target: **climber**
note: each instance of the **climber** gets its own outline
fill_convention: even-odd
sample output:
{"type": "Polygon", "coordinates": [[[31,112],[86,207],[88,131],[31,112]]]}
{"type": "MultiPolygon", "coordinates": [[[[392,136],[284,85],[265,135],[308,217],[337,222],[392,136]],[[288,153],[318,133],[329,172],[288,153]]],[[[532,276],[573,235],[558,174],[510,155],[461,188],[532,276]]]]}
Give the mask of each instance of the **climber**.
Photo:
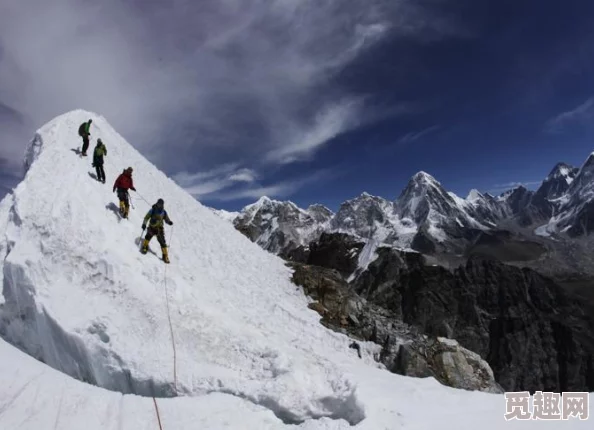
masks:
{"type": "Polygon", "coordinates": [[[95,167],[97,175],[97,180],[105,184],[106,177],[105,179],[105,172],[103,168],[104,160],[104,156],[106,156],[107,152],[106,148],[101,139],[98,139],[93,155],[93,162],[92,166],[95,167]]]}
{"type": "Polygon", "coordinates": [[[86,153],[89,145],[90,127],[93,119],[89,119],[88,122],[85,122],[80,125],[78,131],[79,136],[83,137],[82,156],[86,156],[87,154],[86,153]]]}
{"type": "Polygon", "coordinates": [[[113,188],[113,192],[117,191],[117,195],[119,199],[120,213],[123,218],[128,218],[129,208],[129,201],[128,190],[130,189],[136,192],[136,190],[133,184],[132,176],[133,168],[129,167],[119,175],[114,184],[113,188]]]}
{"type": "Polygon", "coordinates": [[[167,213],[164,208],[164,201],[160,197],[157,202],[152,207],[145,216],[142,226],[143,232],[147,227],[147,222],[149,223],[146,235],[143,242],[141,251],[142,255],[147,253],[150,240],[156,235],[162,250],[162,258],[165,263],[170,263],[168,256],[168,251],[165,236],[163,222],[173,226],[173,222],[169,218],[167,213]]]}

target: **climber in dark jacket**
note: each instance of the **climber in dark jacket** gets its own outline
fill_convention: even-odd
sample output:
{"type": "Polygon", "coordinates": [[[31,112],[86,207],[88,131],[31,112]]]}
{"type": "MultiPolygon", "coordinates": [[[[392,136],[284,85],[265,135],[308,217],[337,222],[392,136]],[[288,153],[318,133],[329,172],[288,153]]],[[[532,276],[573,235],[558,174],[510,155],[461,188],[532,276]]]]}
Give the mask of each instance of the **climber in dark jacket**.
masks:
{"type": "Polygon", "coordinates": [[[104,156],[106,156],[107,152],[106,148],[101,139],[98,139],[93,155],[93,167],[95,167],[97,175],[97,180],[105,183],[106,178],[105,177],[105,172],[103,167],[104,163],[104,156]]]}
{"type": "Polygon", "coordinates": [[[133,184],[132,175],[133,170],[132,167],[128,167],[119,175],[114,184],[113,188],[113,192],[117,191],[117,195],[119,199],[120,207],[120,213],[123,218],[128,218],[129,208],[129,201],[128,190],[130,189],[136,192],[136,190],[133,184]]]}
{"type": "Polygon", "coordinates": [[[92,119],[89,119],[88,122],[85,122],[80,125],[78,130],[78,134],[82,137],[83,141],[82,152],[82,156],[86,156],[87,154],[87,150],[89,145],[90,127],[92,123],[92,119]]]}
{"type": "Polygon", "coordinates": [[[167,244],[166,244],[164,228],[163,222],[173,226],[173,224],[164,208],[164,203],[163,199],[158,199],[158,200],[147,213],[142,224],[142,229],[147,228],[147,221],[148,223],[148,227],[146,235],[142,245],[141,253],[145,254],[147,253],[150,240],[156,235],[162,250],[162,258],[165,263],[169,263],[167,244]]]}

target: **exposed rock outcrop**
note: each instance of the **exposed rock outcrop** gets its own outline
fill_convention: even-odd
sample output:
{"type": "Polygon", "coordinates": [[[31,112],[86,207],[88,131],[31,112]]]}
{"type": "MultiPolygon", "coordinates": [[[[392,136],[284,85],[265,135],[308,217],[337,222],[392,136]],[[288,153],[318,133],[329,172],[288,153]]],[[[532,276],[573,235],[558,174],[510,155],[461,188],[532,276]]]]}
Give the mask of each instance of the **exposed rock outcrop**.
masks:
{"type": "Polygon", "coordinates": [[[593,318],[582,303],[552,281],[529,269],[521,269],[496,262],[472,258],[463,266],[451,272],[441,267],[403,264],[404,258],[397,251],[388,251],[369,266],[369,274],[365,274],[355,281],[355,290],[371,301],[388,309],[404,322],[431,336],[441,336],[457,339],[461,345],[477,353],[489,362],[497,380],[506,390],[579,391],[594,391],[594,343],[593,318]]]}
{"type": "MultiPolygon", "coordinates": [[[[495,382],[493,373],[488,364],[475,353],[464,348],[452,339],[434,338],[420,334],[416,329],[402,322],[393,312],[368,302],[355,293],[337,270],[296,263],[289,263],[294,270],[293,281],[304,288],[305,293],[315,300],[309,306],[321,315],[321,323],[332,329],[347,334],[356,339],[375,342],[382,346],[381,352],[377,358],[390,371],[408,376],[425,377],[433,376],[443,384],[459,388],[492,392],[502,392],[501,387],[495,382]]],[[[350,346],[358,350],[356,342],[350,346]]]]}
{"type": "Polygon", "coordinates": [[[338,233],[322,233],[319,240],[310,243],[307,263],[313,265],[335,269],[343,274],[348,275],[354,272],[357,267],[358,259],[359,255],[365,244],[346,234],[338,233]]]}

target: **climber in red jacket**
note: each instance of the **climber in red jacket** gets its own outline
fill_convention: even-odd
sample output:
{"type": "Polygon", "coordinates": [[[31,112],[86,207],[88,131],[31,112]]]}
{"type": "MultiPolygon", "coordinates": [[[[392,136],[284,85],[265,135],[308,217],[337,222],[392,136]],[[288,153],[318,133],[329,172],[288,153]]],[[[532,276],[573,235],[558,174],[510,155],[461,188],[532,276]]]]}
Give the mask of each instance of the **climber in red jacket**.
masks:
{"type": "Polygon", "coordinates": [[[117,191],[117,195],[119,199],[120,213],[123,218],[128,218],[129,208],[129,201],[128,190],[130,189],[136,192],[136,190],[133,184],[132,174],[133,170],[132,167],[128,167],[119,175],[114,184],[113,188],[113,192],[117,191]]]}

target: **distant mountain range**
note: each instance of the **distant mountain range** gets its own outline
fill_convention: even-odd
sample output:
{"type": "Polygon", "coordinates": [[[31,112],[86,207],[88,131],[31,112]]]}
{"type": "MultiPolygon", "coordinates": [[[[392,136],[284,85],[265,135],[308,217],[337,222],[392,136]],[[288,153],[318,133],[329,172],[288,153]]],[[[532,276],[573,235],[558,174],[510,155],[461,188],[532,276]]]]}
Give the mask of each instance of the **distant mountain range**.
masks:
{"type": "Polygon", "coordinates": [[[318,239],[323,232],[345,233],[366,243],[372,240],[375,246],[382,245],[429,254],[465,254],[490,236],[501,237],[501,230],[554,239],[561,236],[570,238],[585,235],[594,229],[594,152],[579,169],[562,162],[555,166],[535,192],[520,186],[495,196],[473,189],[465,199],[447,191],[431,174],[419,172],[412,177],[397,199],[393,201],[366,193],[344,202],[336,213],[318,203],[303,210],[290,201],[278,201],[265,197],[237,212],[214,211],[220,216],[232,222],[236,228],[265,249],[285,257],[300,249],[307,249],[310,242],[318,239]]]}

